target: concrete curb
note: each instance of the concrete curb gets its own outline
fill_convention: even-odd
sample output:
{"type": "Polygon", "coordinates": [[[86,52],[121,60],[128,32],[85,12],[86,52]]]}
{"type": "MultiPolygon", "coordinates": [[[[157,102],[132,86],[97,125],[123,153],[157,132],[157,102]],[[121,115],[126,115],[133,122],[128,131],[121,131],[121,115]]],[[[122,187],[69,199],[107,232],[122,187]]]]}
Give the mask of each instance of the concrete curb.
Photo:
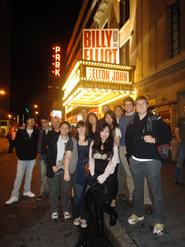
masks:
{"type": "Polygon", "coordinates": [[[109,226],[109,218],[110,216],[108,214],[104,213],[105,231],[107,232],[107,236],[113,245],[115,247],[137,247],[137,245],[133,242],[125,231],[121,226],[118,220],[117,219],[117,224],[114,226],[109,226]]]}

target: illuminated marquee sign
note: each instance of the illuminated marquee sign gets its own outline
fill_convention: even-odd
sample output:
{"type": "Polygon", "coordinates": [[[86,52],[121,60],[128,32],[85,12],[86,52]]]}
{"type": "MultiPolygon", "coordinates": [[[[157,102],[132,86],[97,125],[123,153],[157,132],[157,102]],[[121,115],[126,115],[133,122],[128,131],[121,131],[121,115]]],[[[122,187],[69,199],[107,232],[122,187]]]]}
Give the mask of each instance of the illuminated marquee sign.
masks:
{"type": "Polygon", "coordinates": [[[116,82],[120,83],[121,82],[125,84],[130,84],[129,77],[129,73],[128,71],[116,70],[112,69],[108,69],[92,67],[86,67],[86,79],[89,80],[94,80],[105,81],[116,82]]]}
{"type": "Polygon", "coordinates": [[[53,67],[51,68],[53,68],[52,73],[53,73],[55,77],[60,77],[61,73],[60,75],[61,65],[61,56],[60,51],[61,53],[61,47],[58,45],[56,45],[52,47],[53,51],[52,59],[52,63],[53,67]]]}
{"type": "Polygon", "coordinates": [[[84,29],[83,32],[83,52],[82,56],[84,60],[95,61],[102,62],[119,64],[119,29],[84,29]]]}

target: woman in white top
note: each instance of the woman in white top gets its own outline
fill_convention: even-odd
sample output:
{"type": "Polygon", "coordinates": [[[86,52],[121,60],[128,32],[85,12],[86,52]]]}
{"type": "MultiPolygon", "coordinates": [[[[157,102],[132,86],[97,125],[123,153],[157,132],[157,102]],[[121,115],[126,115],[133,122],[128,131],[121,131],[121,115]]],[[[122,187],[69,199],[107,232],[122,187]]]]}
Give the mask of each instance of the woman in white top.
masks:
{"type": "Polygon", "coordinates": [[[117,165],[118,155],[118,147],[114,143],[114,139],[110,125],[103,121],[100,126],[99,131],[96,136],[90,147],[89,158],[89,167],[91,176],[96,175],[97,178],[98,186],[96,193],[94,195],[94,199],[96,215],[98,223],[98,235],[101,236],[103,229],[103,212],[106,211],[112,214],[112,210],[111,209],[110,204],[114,196],[114,186],[115,180],[114,172],[117,165]]]}
{"type": "MultiPolygon", "coordinates": [[[[106,122],[110,125],[113,132],[114,141],[115,145],[119,147],[121,135],[121,132],[118,126],[115,113],[111,110],[110,110],[106,112],[105,117],[105,122],[106,122]]],[[[111,203],[111,207],[115,209],[116,205],[116,200],[118,189],[118,180],[117,175],[118,165],[120,162],[119,156],[118,155],[116,170],[115,168],[114,177],[115,175],[114,182],[114,195],[113,199],[111,203]]],[[[117,216],[116,212],[113,209],[110,219],[110,225],[114,225],[116,224],[116,220],[117,216]]]]}

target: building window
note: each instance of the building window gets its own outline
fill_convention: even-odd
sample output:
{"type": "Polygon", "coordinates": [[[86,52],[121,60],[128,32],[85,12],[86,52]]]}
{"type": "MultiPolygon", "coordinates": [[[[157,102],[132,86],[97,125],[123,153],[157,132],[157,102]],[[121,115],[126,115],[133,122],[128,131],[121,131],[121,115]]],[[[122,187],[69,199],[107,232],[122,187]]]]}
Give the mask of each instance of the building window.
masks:
{"type": "Polygon", "coordinates": [[[123,65],[128,65],[129,63],[129,52],[130,48],[129,50],[130,46],[130,40],[129,40],[121,47],[120,54],[120,63],[123,65]]]}
{"type": "Polygon", "coordinates": [[[180,52],[180,7],[179,0],[172,5],[171,6],[171,56],[174,57],[180,52]]]}
{"type": "Polygon", "coordinates": [[[130,0],[120,0],[120,28],[125,24],[130,17],[130,0]]]}

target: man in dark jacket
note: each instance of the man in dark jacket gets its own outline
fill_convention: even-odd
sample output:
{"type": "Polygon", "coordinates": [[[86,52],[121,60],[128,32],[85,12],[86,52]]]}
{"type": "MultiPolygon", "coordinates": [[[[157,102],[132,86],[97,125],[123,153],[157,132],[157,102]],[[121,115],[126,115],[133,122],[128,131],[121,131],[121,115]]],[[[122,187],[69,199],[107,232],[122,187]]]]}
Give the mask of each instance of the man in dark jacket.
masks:
{"type": "Polygon", "coordinates": [[[34,129],[35,122],[34,118],[30,117],[27,120],[27,125],[25,129],[19,129],[17,132],[15,140],[15,146],[16,154],[18,159],[17,166],[17,170],[13,191],[12,191],[10,199],[5,203],[7,204],[11,204],[18,201],[19,199],[19,192],[24,174],[26,174],[25,179],[23,196],[32,197],[36,196],[35,195],[35,194],[31,192],[31,185],[32,175],[33,169],[35,165],[37,153],[37,145],[39,133],[38,129],[34,129]]]}
{"type": "Polygon", "coordinates": [[[40,191],[40,195],[36,198],[39,200],[41,200],[48,197],[48,186],[46,173],[47,165],[47,158],[48,142],[48,138],[49,134],[51,131],[51,129],[49,125],[49,121],[46,117],[42,117],[41,120],[41,129],[40,127],[39,132],[38,151],[38,162],[40,169],[40,178],[41,182],[40,191]]]}
{"type": "Polygon", "coordinates": [[[129,162],[131,171],[133,178],[135,188],[134,191],[134,212],[128,219],[128,223],[132,225],[144,220],[144,194],[143,190],[144,184],[144,180],[145,176],[146,176],[150,186],[153,200],[153,223],[152,221],[153,229],[153,233],[158,235],[162,235],[164,229],[163,218],[163,208],[161,188],[161,179],[160,175],[161,169],[161,161],[160,156],[157,150],[157,145],[162,144],[169,143],[171,139],[171,133],[168,127],[162,119],[161,117],[156,118],[152,123],[152,128],[149,133],[147,130],[147,122],[149,115],[147,110],[148,104],[147,100],[145,96],[141,96],[136,99],[135,104],[137,112],[133,121],[127,128],[126,133],[126,146],[128,154],[130,157],[129,162]]]}
{"type": "Polygon", "coordinates": [[[64,215],[64,219],[68,219],[72,217],[69,211],[70,205],[69,207],[70,201],[70,199],[68,191],[69,191],[69,185],[64,180],[64,165],[63,161],[65,152],[65,148],[67,143],[69,139],[70,124],[66,121],[63,121],[58,132],[51,131],[50,136],[50,138],[48,144],[48,155],[47,172],[46,174],[48,178],[49,194],[49,199],[51,210],[51,219],[55,220],[59,218],[59,197],[60,197],[63,205],[64,215]]]}

